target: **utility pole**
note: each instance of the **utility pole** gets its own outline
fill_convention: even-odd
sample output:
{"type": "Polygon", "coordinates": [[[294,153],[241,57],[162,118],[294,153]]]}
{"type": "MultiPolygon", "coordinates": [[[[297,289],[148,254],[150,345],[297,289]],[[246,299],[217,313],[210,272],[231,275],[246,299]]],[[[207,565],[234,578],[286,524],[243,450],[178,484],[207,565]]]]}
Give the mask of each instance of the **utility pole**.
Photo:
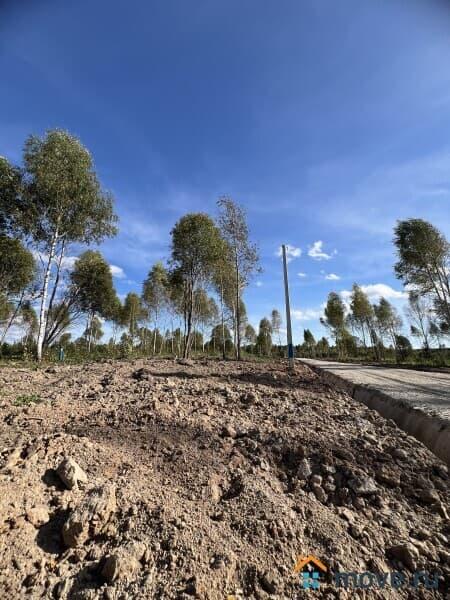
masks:
{"type": "Polygon", "coordinates": [[[286,312],[287,334],[287,340],[289,363],[289,368],[294,370],[294,351],[292,341],[292,331],[291,324],[290,303],[289,295],[288,276],[287,268],[286,251],[286,247],[283,243],[282,248],[283,264],[284,278],[285,296],[286,312]]]}

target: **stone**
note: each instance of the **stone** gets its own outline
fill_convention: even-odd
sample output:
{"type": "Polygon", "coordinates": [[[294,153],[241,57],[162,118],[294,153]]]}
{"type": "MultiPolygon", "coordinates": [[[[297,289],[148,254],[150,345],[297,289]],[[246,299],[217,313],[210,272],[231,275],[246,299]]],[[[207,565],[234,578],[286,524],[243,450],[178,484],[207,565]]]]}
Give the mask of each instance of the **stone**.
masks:
{"type": "Polygon", "coordinates": [[[325,491],[321,486],[317,484],[313,484],[311,488],[316,497],[320,502],[325,503],[326,503],[327,499],[327,495],[325,491]]]}
{"type": "Polygon", "coordinates": [[[241,395],[240,399],[242,403],[246,406],[249,406],[255,403],[258,399],[257,395],[254,392],[250,391],[241,395]]]}
{"type": "Polygon", "coordinates": [[[222,495],[221,484],[221,478],[216,474],[211,474],[209,482],[209,496],[214,503],[218,503],[222,495]]]}
{"type": "Polygon", "coordinates": [[[107,558],[101,572],[102,576],[110,583],[120,580],[121,581],[131,581],[135,576],[141,567],[139,561],[133,556],[125,551],[121,551],[119,550],[107,558]]]}
{"type": "Polygon", "coordinates": [[[311,475],[312,473],[311,467],[309,461],[307,461],[309,460],[304,458],[300,460],[297,470],[297,475],[299,479],[307,480],[311,475]]]}
{"type": "Polygon", "coordinates": [[[270,594],[275,594],[277,590],[278,584],[276,575],[272,572],[266,571],[259,577],[260,584],[263,590],[270,594]]]}
{"type": "Polygon", "coordinates": [[[445,521],[449,521],[449,515],[446,506],[440,501],[436,502],[432,505],[432,507],[433,511],[440,515],[445,521]]]}
{"type": "Polygon", "coordinates": [[[86,540],[99,534],[109,520],[116,509],[115,488],[114,484],[107,484],[102,487],[94,488],[87,493],[85,497],[77,507],[73,511],[64,525],[62,531],[64,543],[69,547],[76,547],[82,545],[86,540]]]}
{"type": "Polygon", "coordinates": [[[386,555],[390,558],[398,560],[409,569],[414,572],[416,569],[417,562],[419,558],[419,552],[415,546],[408,542],[406,543],[400,544],[389,547],[386,550],[386,555]]]}
{"type": "Polygon", "coordinates": [[[392,456],[395,458],[402,460],[406,460],[408,457],[408,453],[403,449],[399,448],[395,448],[392,453],[392,456]]]}
{"type": "Polygon", "coordinates": [[[14,468],[19,461],[21,456],[22,451],[22,447],[16,447],[9,455],[3,468],[6,472],[14,468]]]}
{"type": "Polygon", "coordinates": [[[227,424],[222,427],[221,432],[221,437],[226,438],[235,438],[237,434],[236,430],[231,426],[231,425],[227,424]]]}
{"type": "Polygon", "coordinates": [[[72,489],[78,486],[78,482],[87,483],[88,479],[86,474],[80,466],[76,463],[74,459],[70,457],[66,457],[59,465],[56,470],[56,472],[62,481],[68,489],[72,489]]]}
{"type": "Polygon", "coordinates": [[[353,491],[357,495],[369,495],[377,493],[379,490],[374,480],[371,477],[367,476],[365,477],[355,478],[349,481],[348,485],[353,491]]]}
{"type": "Polygon", "coordinates": [[[337,509],[338,515],[342,517],[350,523],[354,523],[355,521],[355,514],[349,509],[345,507],[338,507],[337,509]]]}
{"type": "Polygon", "coordinates": [[[29,522],[37,528],[49,521],[49,513],[46,507],[42,505],[33,507],[26,512],[26,517],[29,522]]]}
{"type": "Polygon", "coordinates": [[[429,487],[428,488],[418,489],[416,491],[416,496],[423,502],[427,504],[433,504],[440,501],[440,497],[438,492],[434,489],[429,487]]]}

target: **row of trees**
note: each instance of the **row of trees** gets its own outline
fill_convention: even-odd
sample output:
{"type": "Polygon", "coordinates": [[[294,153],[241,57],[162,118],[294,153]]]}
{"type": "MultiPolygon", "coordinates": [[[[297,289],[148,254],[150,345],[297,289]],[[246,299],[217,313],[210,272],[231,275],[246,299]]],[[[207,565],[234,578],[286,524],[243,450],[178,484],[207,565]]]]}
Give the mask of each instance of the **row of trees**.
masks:
{"type": "Polygon", "coordinates": [[[253,274],[259,270],[258,248],[250,240],[244,209],[225,196],[218,201],[216,220],[206,213],[191,213],[182,217],[171,230],[171,252],[166,266],[159,262],[151,267],[140,294],[131,291],[121,303],[114,287],[110,267],[98,250],[87,249],[69,267],[67,258],[74,247],[98,245],[105,239],[117,234],[117,217],[114,212],[112,195],[101,188],[89,153],[76,137],[62,130],[53,130],[40,137],[30,136],[24,145],[23,166],[17,168],[0,156],[0,346],[4,341],[12,327],[19,324],[30,344],[34,344],[39,361],[46,349],[69,339],[69,329],[84,318],[86,325],[82,340],[88,351],[102,336],[102,322],[112,322],[114,346],[119,330],[125,330],[120,343],[140,347],[154,354],[169,344],[171,351],[188,357],[193,347],[205,346],[205,332],[212,331],[210,343],[225,355],[231,346],[240,360],[242,342],[262,353],[266,353],[266,322],[261,325],[258,336],[248,323],[243,294],[253,274]]]}
{"type": "MultiPolygon", "coordinates": [[[[411,336],[418,340],[426,356],[430,353],[431,344],[441,346],[446,336],[450,335],[450,245],[443,233],[431,224],[420,219],[409,219],[398,223],[395,229],[394,238],[398,259],[394,267],[396,275],[404,284],[408,292],[408,305],[405,311],[410,327],[409,332],[411,336]]],[[[384,357],[386,347],[392,347],[395,351],[397,358],[402,359],[412,350],[412,345],[408,337],[404,335],[404,325],[403,320],[393,305],[382,296],[377,303],[372,303],[359,285],[354,283],[348,306],[336,291],[329,294],[323,317],[320,322],[331,332],[339,356],[365,354],[369,350],[378,361],[384,357]]],[[[309,330],[305,330],[304,336],[305,350],[312,353],[316,350],[314,338],[309,330]]]]}

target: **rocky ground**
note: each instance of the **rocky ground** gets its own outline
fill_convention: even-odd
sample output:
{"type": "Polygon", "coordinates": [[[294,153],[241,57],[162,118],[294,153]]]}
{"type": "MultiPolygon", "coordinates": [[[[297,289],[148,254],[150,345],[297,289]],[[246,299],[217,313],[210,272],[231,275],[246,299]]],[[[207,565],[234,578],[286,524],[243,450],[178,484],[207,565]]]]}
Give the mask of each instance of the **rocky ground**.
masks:
{"type": "Polygon", "coordinates": [[[177,362],[166,360],[140,360],[35,369],[0,367],[0,565],[0,598],[142,599],[292,599],[304,596],[299,575],[293,572],[299,554],[313,554],[329,567],[319,592],[308,592],[320,598],[450,598],[449,502],[450,488],[447,467],[421,444],[372,411],[331,388],[305,366],[297,366],[295,374],[287,373],[284,363],[241,363],[214,361],[177,362]],[[333,585],[331,574],[337,571],[401,572],[408,576],[418,569],[439,573],[438,590],[341,590],[333,585]]]}

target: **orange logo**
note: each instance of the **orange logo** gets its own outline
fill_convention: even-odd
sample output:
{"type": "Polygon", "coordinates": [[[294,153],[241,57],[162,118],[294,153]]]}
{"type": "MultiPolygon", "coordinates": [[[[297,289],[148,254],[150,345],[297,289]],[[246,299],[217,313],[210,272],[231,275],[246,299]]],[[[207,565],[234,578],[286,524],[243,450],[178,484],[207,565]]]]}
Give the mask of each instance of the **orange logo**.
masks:
{"type": "Polygon", "coordinates": [[[305,566],[311,563],[318,567],[320,569],[326,573],[327,569],[323,563],[312,555],[310,555],[305,558],[304,559],[301,554],[297,557],[297,562],[293,572],[297,573],[305,568],[305,566]]]}

